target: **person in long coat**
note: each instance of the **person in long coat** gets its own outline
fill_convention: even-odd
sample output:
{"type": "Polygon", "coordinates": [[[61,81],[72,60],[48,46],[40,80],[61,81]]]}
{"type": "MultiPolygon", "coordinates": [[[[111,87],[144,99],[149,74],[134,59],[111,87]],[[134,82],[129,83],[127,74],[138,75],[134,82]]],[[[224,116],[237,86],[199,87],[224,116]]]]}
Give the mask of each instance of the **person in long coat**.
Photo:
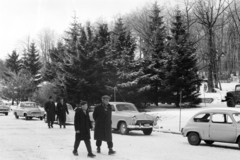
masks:
{"type": "Polygon", "coordinates": [[[62,99],[61,97],[60,102],[57,103],[57,113],[59,121],[60,128],[62,128],[62,124],[65,129],[66,127],[65,128],[66,118],[66,113],[69,114],[67,106],[66,102],[65,104],[63,97],[62,99]]]}
{"type": "Polygon", "coordinates": [[[56,110],[55,106],[56,107],[54,103],[54,101],[51,95],[49,98],[49,101],[45,103],[45,107],[44,108],[47,114],[47,120],[48,126],[49,128],[53,128],[53,124],[55,120],[55,114],[56,110]]]}
{"type": "Polygon", "coordinates": [[[95,122],[94,137],[95,141],[96,139],[97,153],[99,153],[101,152],[100,148],[102,143],[102,141],[108,142],[107,143],[109,150],[109,155],[117,153],[111,148],[113,148],[112,135],[112,127],[111,129],[112,121],[112,109],[110,104],[109,103],[110,97],[106,95],[102,97],[102,102],[100,105],[96,106],[94,111],[93,114],[93,118],[95,122]]]}
{"type": "Polygon", "coordinates": [[[95,157],[95,156],[92,152],[92,150],[90,140],[91,138],[90,133],[90,129],[92,129],[92,127],[87,109],[88,108],[87,103],[86,101],[82,101],[80,105],[82,107],[78,107],[74,110],[76,111],[74,119],[74,124],[76,135],[75,133],[75,138],[73,154],[77,156],[78,154],[77,150],[80,144],[80,141],[84,140],[88,153],[88,157],[95,157]]]}

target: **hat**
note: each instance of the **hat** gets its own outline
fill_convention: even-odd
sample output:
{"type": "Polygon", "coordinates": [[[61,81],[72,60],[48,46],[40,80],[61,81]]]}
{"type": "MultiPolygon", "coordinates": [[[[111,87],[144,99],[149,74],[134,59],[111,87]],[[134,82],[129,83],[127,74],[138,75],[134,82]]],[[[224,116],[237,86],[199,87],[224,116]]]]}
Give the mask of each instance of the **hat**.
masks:
{"type": "Polygon", "coordinates": [[[80,104],[82,106],[88,103],[85,101],[81,101],[80,104]]]}
{"type": "Polygon", "coordinates": [[[111,99],[111,97],[107,95],[105,95],[101,97],[103,98],[101,99],[111,99]]]}

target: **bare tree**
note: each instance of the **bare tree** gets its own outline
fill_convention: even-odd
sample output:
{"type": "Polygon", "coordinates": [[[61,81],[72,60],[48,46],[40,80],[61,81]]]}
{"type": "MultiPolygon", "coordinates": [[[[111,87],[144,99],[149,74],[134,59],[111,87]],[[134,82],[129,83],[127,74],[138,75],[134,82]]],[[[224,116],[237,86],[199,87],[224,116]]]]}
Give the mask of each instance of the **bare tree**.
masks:
{"type": "Polygon", "coordinates": [[[213,92],[214,85],[213,80],[215,80],[215,87],[218,88],[217,81],[218,83],[217,72],[217,56],[215,40],[215,31],[219,26],[218,21],[221,15],[224,13],[231,3],[230,1],[228,4],[226,0],[207,0],[203,1],[201,0],[197,0],[195,5],[194,8],[194,13],[197,19],[197,22],[203,26],[207,36],[208,52],[207,50],[208,62],[208,86],[209,92],[213,92]]]}

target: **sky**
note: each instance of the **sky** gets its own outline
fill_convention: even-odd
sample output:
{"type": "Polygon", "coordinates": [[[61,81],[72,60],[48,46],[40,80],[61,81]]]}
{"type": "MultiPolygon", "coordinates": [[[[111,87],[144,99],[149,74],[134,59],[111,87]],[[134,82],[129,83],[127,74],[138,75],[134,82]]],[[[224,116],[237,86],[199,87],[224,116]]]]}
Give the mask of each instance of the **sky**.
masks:
{"type": "Polygon", "coordinates": [[[122,15],[130,13],[138,8],[140,8],[148,3],[152,3],[156,1],[161,5],[174,5],[179,0],[0,0],[0,59],[5,60],[8,56],[8,54],[11,54],[13,50],[20,50],[22,44],[28,37],[35,40],[40,31],[46,28],[53,30],[60,35],[64,33],[68,28],[73,19],[73,16],[76,15],[81,23],[88,21],[95,22],[100,19],[109,22],[114,19],[117,15],[122,15]]]}

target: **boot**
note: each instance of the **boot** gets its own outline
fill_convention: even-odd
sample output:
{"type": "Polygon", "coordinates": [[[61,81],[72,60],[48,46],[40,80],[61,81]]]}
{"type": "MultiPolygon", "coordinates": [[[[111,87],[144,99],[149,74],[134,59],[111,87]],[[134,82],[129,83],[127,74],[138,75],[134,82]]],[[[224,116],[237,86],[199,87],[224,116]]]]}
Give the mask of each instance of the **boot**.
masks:
{"type": "Polygon", "coordinates": [[[109,149],[109,153],[107,154],[112,155],[116,153],[117,152],[112,149],[109,149]]]}
{"type": "Polygon", "coordinates": [[[78,152],[77,151],[73,151],[73,154],[76,156],[78,156],[78,152]]]}
{"type": "Polygon", "coordinates": [[[88,153],[88,157],[93,158],[94,158],[95,156],[97,156],[92,153],[88,153]]]}
{"type": "Polygon", "coordinates": [[[97,147],[97,153],[101,153],[100,147],[97,147]]]}

